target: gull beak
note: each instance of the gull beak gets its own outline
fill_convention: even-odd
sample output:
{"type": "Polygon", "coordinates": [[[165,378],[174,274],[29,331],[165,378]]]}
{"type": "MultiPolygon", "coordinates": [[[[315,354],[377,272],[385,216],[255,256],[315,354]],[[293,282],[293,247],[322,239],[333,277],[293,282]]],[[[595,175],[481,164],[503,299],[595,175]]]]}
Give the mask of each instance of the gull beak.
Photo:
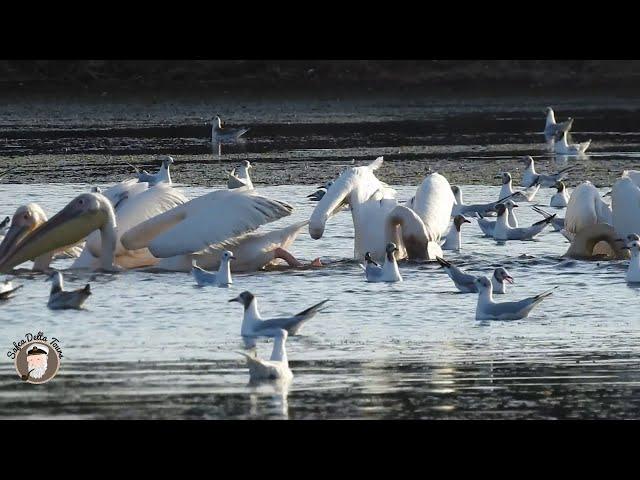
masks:
{"type": "Polygon", "coordinates": [[[505,275],[504,278],[504,280],[508,281],[510,284],[514,284],[514,282],[513,278],[509,275],[505,275]]]}
{"type": "Polygon", "coordinates": [[[0,260],[0,271],[5,272],[28,260],[32,260],[42,254],[77,242],[95,230],[103,226],[107,218],[107,213],[100,210],[79,212],[75,210],[73,201],[49,220],[28,234],[21,243],[0,260]]]}
{"type": "Polygon", "coordinates": [[[238,259],[234,256],[231,256],[230,258],[231,260],[235,260],[238,259]]]}
{"type": "Polygon", "coordinates": [[[465,223],[471,223],[470,220],[469,220],[465,217],[463,217],[462,222],[465,223]]]}
{"type": "Polygon", "coordinates": [[[242,303],[240,298],[239,296],[234,298],[228,301],[229,303],[234,302],[242,303]]]}

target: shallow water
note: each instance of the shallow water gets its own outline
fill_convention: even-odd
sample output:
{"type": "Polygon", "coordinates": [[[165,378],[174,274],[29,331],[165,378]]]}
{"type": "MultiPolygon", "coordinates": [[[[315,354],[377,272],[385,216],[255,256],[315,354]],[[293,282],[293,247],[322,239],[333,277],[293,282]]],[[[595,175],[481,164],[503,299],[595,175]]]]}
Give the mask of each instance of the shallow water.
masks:
{"type": "MultiPolygon", "coordinates": [[[[640,359],[637,307],[640,290],[628,287],[624,280],[624,262],[569,262],[559,259],[569,245],[560,234],[547,229],[535,241],[499,243],[483,237],[476,223],[464,226],[462,252],[447,252],[445,257],[471,272],[489,274],[498,264],[506,267],[517,282],[500,300],[516,299],[561,286],[524,321],[479,322],[474,319],[476,294],[459,294],[445,273],[435,263],[403,263],[400,267],[405,282],[390,285],[366,283],[357,263],[343,260],[351,257],[353,247],[351,214],[344,212],[330,220],[322,239],[313,241],[304,229],[291,251],[306,262],[320,255],[325,268],[236,274],[231,288],[197,288],[188,273],[65,274],[68,288],[76,288],[91,280],[93,292],[84,311],[51,311],[46,308],[49,286],[41,275],[19,275],[23,288],[16,297],[0,305],[0,337],[6,350],[29,331],[59,338],[64,357],[57,378],[40,386],[21,383],[9,358],[0,362],[0,418],[282,418],[299,419],[342,418],[637,418],[639,409],[640,359]],[[287,348],[294,378],[290,386],[248,386],[248,370],[237,351],[241,348],[239,333],[242,308],[227,301],[246,289],[257,295],[263,316],[293,313],[328,297],[328,308],[305,325],[301,336],[288,338],[287,348]]],[[[89,190],[89,184],[18,185],[0,184],[4,216],[28,201],[40,202],[50,216],[79,192],[89,190]]],[[[292,216],[265,227],[271,229],[308,218],[314,205],[304,197],[316,189],[312,186],[257,187],[265,195],[292,203],[296,208],[292,216]]],[[[493,186],[462,185],[466,203],[492,201],[500,190],[493,186]]],[[[522,225],[540,219],[524,202],[518,212],[522,225]]],[[[415,187],[397,186],[399,199],[408,199],[415,191],[415,187]]],[[[552,190],[540,190],[535,201],[547,206],[552,190]]],[[[200,195],[209,188],[183,186],[188,197],[200,195]]],[[[259,346],[260,356],[270,355],[271,343],[264,340],[259,346]]],[[[56,262],[58,269],[70,265],[70,259],[56,262]]]]}

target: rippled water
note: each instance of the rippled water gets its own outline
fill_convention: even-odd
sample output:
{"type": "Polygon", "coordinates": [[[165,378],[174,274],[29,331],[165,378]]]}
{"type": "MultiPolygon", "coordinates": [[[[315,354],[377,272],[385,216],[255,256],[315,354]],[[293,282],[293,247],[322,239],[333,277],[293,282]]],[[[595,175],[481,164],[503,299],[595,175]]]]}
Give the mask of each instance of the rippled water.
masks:
{"type": "MultiPolygon", "coordinates": [[[[561,286],[524,321],[479,322],[474,319],[476,294],[458,294],[446,274],[434,263],[402,263],[403,284],[367,284],[357,264],[348,260],[353,249],[351,214],[344,212],[330,220],[323,238],[314,242],[304,230],[291,251],[306,262],[320,255],[326,268],[236,274],[231,288],[197,288],[188,273],[66,274],[67,287],[76,288],[91,280],[93,292],[84,311],[51,311],[46,308],[49,286],[41,275],[19,275],[24,288],[15,298],[0,305],[0,338],[6,351],[27,332],[42,331],[59,339],[64,355],[57,378],[41,386],[20,382],[8,357],[0,363],[0,418],[270,418],[637,418],[640,405],[639,319],[636,311],[640,292],[624,282],[624,262],[569,262],[559,259],[569,245],[560,234],[547,230],[534,241],[499,244],[482,236],[476,223],[463,226],[463,251],[445,256],[468,271],[488,274],[495,266],[504,265],[517,282],[502,299],[516,299],[561,286]],[[293,313],[325,298],[332,300],[325,311],[306,324],[300,337],[290,337],[287,346],[294,377],[291,386],[248,386],[248,370],[239,354],[242,307],[227,301],[245,289],[257,295],[263,316],[293,313]]],[[[30,201],[40,202],[50,216],[79,192],[90,189],[86,184],[29,185],[0,184],[3,215],[30,201]]],[[[309,217],[313,206],[305,197],[314,186],[257,187],[265,195],[290,202],[296,207],[294,215],[266,227],[270,229],[309,217]]],[[[467,202],[497,199],[498,187],[462,186],[467,202]]],[[[540,219],[524,202],[518,212],[522,225],[540,219]]],[[[416,187],[398,186],[399,198],[410,198],[416,187]]],[[[547,206],[552,190],[540,190],[536,201],[547,206]]],[[[183,186],[189,198],[210,190],[183,186]]],[[[270,355],[271,343],[264,341],[259,348],[260,356],[270,355]]],[[[62,269],[71,262],[65,259],[55,265],[62,269]]]]}

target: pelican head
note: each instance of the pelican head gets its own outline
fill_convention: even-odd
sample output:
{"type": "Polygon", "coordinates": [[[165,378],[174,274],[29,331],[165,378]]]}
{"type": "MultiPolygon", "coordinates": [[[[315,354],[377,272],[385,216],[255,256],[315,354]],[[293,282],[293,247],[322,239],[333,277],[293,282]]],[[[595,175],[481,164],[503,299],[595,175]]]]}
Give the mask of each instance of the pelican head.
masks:
{"type": "MultiPolygon", "coordinates": [[[[86,193],[78,196],[69,203],[57,214],[26,234],[24,240],[9,251],[0,260],[0,271],[6,271],[28,260],[34,259],[40,255],[77,242],[96,229],[101,229],[108,224],[115,230],[115,214],[110,201],[103,195],[96,193],[86,193]]],[[[30,223],[29,215],[25,214],[20,218],[25,222],[30,223]]],[[[16,218],[16,226],[20,226],[20,220],[16,218]]]]}
{"type": "Polygon", "coordinates": [[[501,267],[494,269],[494,277],[502,284],[505,280],[506,281],[511,284],[515,283],[513,279],[510,275],[506,269],[502,267],[501,267]]]}
{"type": "Polygon", "coordinates": [[[47,216],[39,205],[34,203],[31,203],[20,207],[15,212],[11,221],[11,226],[3,240],[0,244],[0,265],[2,265],[4,258],[17,249],[26,236],[32,232],[41,225],[47,221],[47,216]]]}
{"type": "Polygon", "coordinates": [[[378,157],[371,165],[346,168],[335,181],[319,201],[310,218],[309,227],[310,236],[314,239],[320,239],[323,235],[326,223],[333,215],[340,211],[345,204],[350,205],[352,210],[370,199],[376,191],[381,190],[383,186],[373,173],[382,163],[382,157],[378,157]]]}
{"type": "Polygon", "coordinates": [[[244,307],[246,310],[254,300],[254,296],[251,292],[247,291],[244,291],[236,297],[228,301],[231,302],[236,302],[241,303],[244,307]]]}

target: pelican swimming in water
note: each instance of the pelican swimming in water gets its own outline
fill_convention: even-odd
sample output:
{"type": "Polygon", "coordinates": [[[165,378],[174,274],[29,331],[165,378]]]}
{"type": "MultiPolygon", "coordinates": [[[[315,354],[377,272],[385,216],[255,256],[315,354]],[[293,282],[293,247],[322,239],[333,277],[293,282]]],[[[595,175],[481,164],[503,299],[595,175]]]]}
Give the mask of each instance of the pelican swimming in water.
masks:
{"type": "MultiPolygon", "coordinates": [[[[600,224],[612,225],[612,214],[611,207],[601,198],[600,194],[590,181],[585,181],[576,187],[571,194],[568,201],[565,215],[564,228],[560,231],[569,241],[573,241],[578,233],[590,227],[600,224]]],[[[576,251],[569,256],[591,256],[592,252],[582,254],[576,251]]]]}
{"type": "Polygon", "coordinates": [[[233,141],[238,140],[243,135],[251,129],[245,127],[235,128],[231,128],[227,127],[225,122],[222,121],[219,115],[216,115],[212,120],[211,142],[214,144],[222,142],[233,141]]]}
{"type": "Polygon", "coordinates": [[[309,233],[313,239],[321,238],[328,220],[346,205],[350,207],[355,233],[353,258],[361,259],[367,251],[376,261],[383,261],[386,255],[386,245],[390,242],[395,243],[399,250],[398,258],[432,258],[441,253],[439,242],[448,229],[451,211],[455,200],[448,181],[441,175],[435,173],[429,174],[418,188],[412,208],[400,205],[395,197],[396,191],[376,178],[374,172],[383,164],[383,157],[378,157],[374,162],[366,166],[348,168],[341,173],[318,203],[311,216],[309,226],[309,233]]]}
{"type": "MultiPolygon", "coordinates": [[[[9,228],[6,235],[0,244],[0,267],[4,260],[19,248],[24,240],[34,231],[47,221],[47,216],[42,208],[35,202],[19,207],[14,214],[9,228]]],[[[72,244],[43,253],[34,259],[33,271],[46,271],[54,258],[65,257],[79,257],[82,247],[75,242],[72,244]]]]}
{"type": "Polygon", "coordinates": [[[533,308],[546,298],[552,294],[552,290],[545,292],[541,294],[518,301],[496,303],[493,299],[492,290],[492,284],[488,277],[479,277],[474,280],[478,293],[478,300],[476,308],[476,320],[512,320],[521,319],[527,317],[533,308]]]}
{"type": "Polygon", "coordinates": [[[467,218],[462,215],[456,215],[453,219],[451,227],[445,238],[444,242],[441,246],[442,250],[459,251],[461,247],[461,228],[462,224],[467,223],[471,223],[467,218]]]}
{"type": "Polygon", "coordinates": [[[142,182],[147,183],[150,187],[155,185],[159,183],[173,184],[170,175],[170,165],[174,163],[174,159],[170,156],[164,156],[162,160],[161,166],[159,170],[156,174],[149,174],[148,172],[144,171],[141,172],[135,167],[138,179],[138,182],[142,182]]]}
{"type": "MultiPolygon", "coordinates": [[[[519,227],[517,218],[515,213],[514,208],[518,208],[518,205],[510,199],[503,202],[503,203],[507,209],[507,222],[510,227],[515,228],[519,227]]],[[[480,228],[485,236],[493,237],[494,232],[497,220],[488,219],[481,216],[477,221],[480,228]]]]}
{"type": "Polygon", "coordinates": [[[558,181],[555,185],[557,192],[552,197],[549,206],[557,208],[563,208],[568,206],[569,196],[566,189],[564,182],[558,181]]]}
{"type": "MultiPolygon", "coordinates": [[[[451,279],[458,290],[463,293],[477,293],[477,287],[475,281],[478,277],[467,273],[450,262],[440,257],[436,257],[438,262],[451,279]]],[[[494,270],[491,280],[493,293],[498,294],[506,294],[506,289],[505,281],[514,284],[513,279],[505,268],[499,267],[494,270]]]]}
{"type": "Polygon", "coordinates": [[[538,174],[535,169],[534,159],[530,156],[526,156],[524,160],[526,164],[526,168],[523,174],[521,185],[526,188],[528,188],[538,184],[542,187],[553,187],[560,181],[566,179],[569,171],[575,168],[575,166],[571,166],[564,168],[553,174],[538,174]]]}
{"type": "Polygon", "coordinates": [[[236,169],[232,170],[229,176],[227,184],[227,188],[230,189],[245,187],[252,189],[254,188],[253,184],[251,180],[249,170],[253,168],[249,161],[245,160],[242,165],[238,168],[236,174],[236,169]]]}
{"type": "Polygon", "coordinates": [[[551,107],[546,107],[546,122],[544,131],[545,137],[549,138],[556,134],[560,132],[568,132],[572,127],[573,122],[573,118],[569,117],[566,121],[559,123],[556,122],[554,112],[551,107]]]}
{"type": "Polygon", "coordinates": [[[243,352],[238,352],[246,358],[250,376],[250,382],[254,382],[266,380],[282,380],[287,381],[293,379],[293,374],[289,366],[286,350],[286,342],[288,335],[287,330],[281,329],[274,335],[274,343],[272,353],[269,360],[263,360],[243,352]]]}
{"type": "Polygon", "coordinates": [[[386,248],[386,257],[383,266],[378,265],[371,257],[369,251],[365,255],[365,260],[366,266],[360,264],[360,267],[364,270],[366,279],[369,282],[402,282],[403,280],[400,274],[394,253],[398,251],[397,246],[393,243],[389,243],[386,248]]]}
{"type": "Polygon", "coordinates": [[[236,258],[231,251],[224,251],[221,256],[219,272],[209,272],[197,266],[197,261],[194,257],[192,261],[192,268],[191,272],[193,277],[199,286],[213,285],[222,286],[227,286],[233,283],[231,277],[230,262],[236,258]]]}
{"type": "Polygon", "coordinates": [[[49,275],[48,280],[52,282],[52,286],[49,299],[47,306],[52,310],[63,309],[81,309],[83,305],[91,294],[90,284],[86,284],[83,288],[71,291],[64,291],[63,275],[58,271],[54,271],[49,275]]]}
{"type": "Polygon", "coordinates": [[[585,153],[591,143],[591,139],[585,142],[574,144],[569,144],[567,140],[567,132],[560,132],[553,138],[555,139],[554,146],[554,150],[556,154],[571,155],[581,155],[585,153]]]}

